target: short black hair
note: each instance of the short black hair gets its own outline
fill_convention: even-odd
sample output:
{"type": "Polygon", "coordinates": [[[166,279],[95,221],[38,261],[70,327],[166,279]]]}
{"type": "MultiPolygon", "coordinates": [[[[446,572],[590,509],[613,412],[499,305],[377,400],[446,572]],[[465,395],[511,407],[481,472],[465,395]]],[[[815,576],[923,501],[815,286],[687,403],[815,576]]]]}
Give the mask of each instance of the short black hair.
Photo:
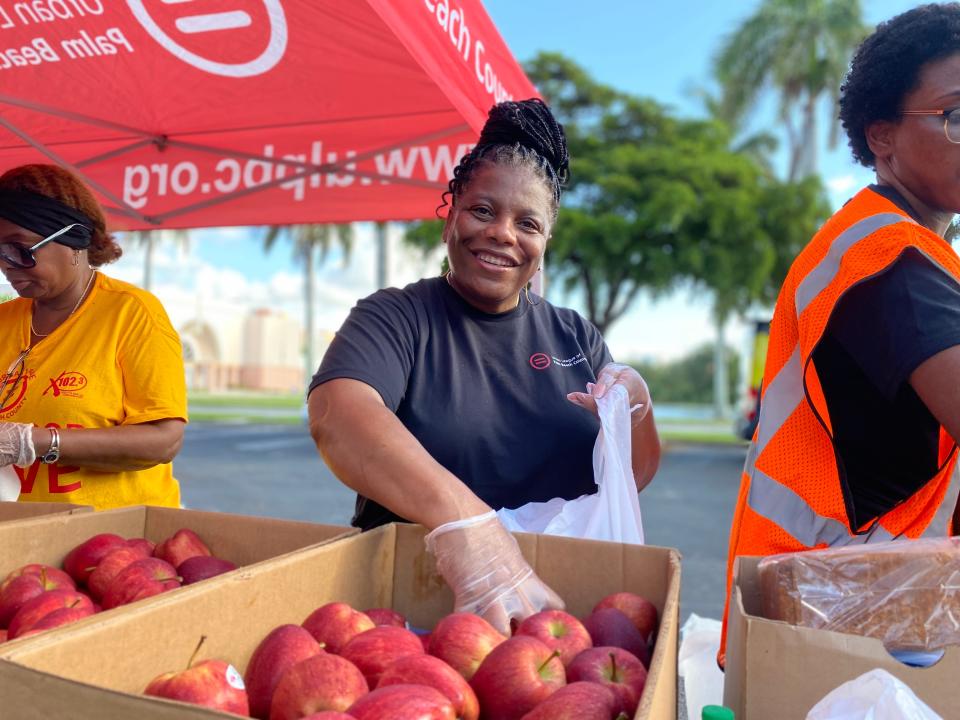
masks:
{"type": "Polygon", "coordinates": [[[447,205],[447,196],[451,196],[454,205],[465,188],[475,170],[484,163],[504,164],[528,167],[541,177],[553,193],[552,212],[555,220],[562,191],[569,178],[569,160],[566,138],[563,128],[543,101],[537,98],[517,102],[509,101],[494,105],[490,110],[477,144],[461,158],[443,195],[441,208],[447,205]]]}
{"type": "Polygon", "coordinates": [[[897,119],[905,96],[915,88],[922,68],[926,64],[960,52],[960,2],[921,5],[882,23],[857,49],[840,90],[839,118],[847,134],[854,159],[866,167],[875,167],[875,157],[866,140],[866,127],[877,121],[893,121],[897,119]]]}

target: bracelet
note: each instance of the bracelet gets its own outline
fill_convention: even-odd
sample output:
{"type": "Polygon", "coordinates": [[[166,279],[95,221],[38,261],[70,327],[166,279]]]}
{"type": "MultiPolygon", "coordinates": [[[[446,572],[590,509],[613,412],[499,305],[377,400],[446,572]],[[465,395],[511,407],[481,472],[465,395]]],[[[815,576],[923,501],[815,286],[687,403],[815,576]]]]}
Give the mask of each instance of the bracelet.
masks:
{"type": "Polygon", "coordinates": [[[60,439],[59,430],[56,428],[50,428],[51,436],[51,440],[50,445],[46,453],[40,457],[41,463],[46,464],[56,463],[60,455],[60,439]]]}

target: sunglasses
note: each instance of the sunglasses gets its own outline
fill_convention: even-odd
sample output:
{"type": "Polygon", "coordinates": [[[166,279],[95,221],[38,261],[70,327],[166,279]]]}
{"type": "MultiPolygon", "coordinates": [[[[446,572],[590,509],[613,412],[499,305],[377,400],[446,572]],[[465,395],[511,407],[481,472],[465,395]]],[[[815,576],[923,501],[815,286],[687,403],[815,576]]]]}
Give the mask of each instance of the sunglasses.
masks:
{"type": "Polygon", "coordinates": [[[5,242],[0,243],[0,259],[17,269],[29,269],[36,266],[36,259],[34,254],[39,248],[76,228],[83,228],[89,230],[84,224],[74,223],[64,227],[29,247],[17,243],[5,242]]]}

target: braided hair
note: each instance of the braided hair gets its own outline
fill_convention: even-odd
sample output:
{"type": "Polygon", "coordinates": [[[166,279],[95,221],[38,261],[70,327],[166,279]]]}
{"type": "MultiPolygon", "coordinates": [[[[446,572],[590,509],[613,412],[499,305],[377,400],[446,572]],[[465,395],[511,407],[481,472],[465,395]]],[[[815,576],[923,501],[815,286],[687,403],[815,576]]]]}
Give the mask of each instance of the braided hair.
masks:
{"type": "Polygon", "coordinates": [[[569,178],[569,158],[564,130],[545,103],[537,98],[517,102],[509,101],[492,106],[477,143],[472,150],[463,156],[455,169],[437,212],[448,205],[455,205],[457,199],[463,192],[477,168],[485,163],[500,164],[516,167],[527,167],[538,175],[552,192],[552,220],[556,220],[562,191],[569,178]]]}

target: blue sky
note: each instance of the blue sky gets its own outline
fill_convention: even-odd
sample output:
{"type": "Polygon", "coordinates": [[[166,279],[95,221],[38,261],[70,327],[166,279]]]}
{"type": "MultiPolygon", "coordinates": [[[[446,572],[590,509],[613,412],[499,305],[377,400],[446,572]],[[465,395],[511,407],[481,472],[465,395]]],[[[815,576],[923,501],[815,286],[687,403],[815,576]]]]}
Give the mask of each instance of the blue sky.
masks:
{"type": "MultiPolygon", "coordinates": [[[[579,0],[485,0],[485,7],[517,59],[524,62],[541,50],[561,51],[587,69],[596,79],[631,93],[652,97],[684,116],[700,116],[703,111],[691,89],[711,84],[711,60],[725,37],[759,6],[759,0],[646,0],[584,3],[579,0]]],[[[225,294],[234,287],[237,300],[259,297],[278,305],[274,289],[280,287],[291,291],[284,308],[295,314],[300,275],[288,245],[280,242],[268,256],[261,251],[262,229],[193,230],[190,258],[180,258],[168,247],[157,271],[158,285],[166,282],[191,291],[211,282],[225,294]],[[200,263],[204,272],[188,273],[184,267],[200,263]]],[[[661,301],[642,296],[628,316],[618,323],[606,337],[616,358],[625,360],[640,357],[672,359],[713,338],[708,303],[699,294],[683,290],[661,301]]],[[[370,243],[358,242],[352,267],[345,272],[335,252],[318,274],[323,289],[345,298],[360,297],[374,291],[370,243]]],[[[836,206],[861,186],[871,181],[871,174],[850,161],[845,143],[830,153],[821,147],[820,166],[836,206]]],[[[872,25],[916,5],[906,0],[863,0],[865,18],[872,25]]],[[[759,105],[752,129],[777,129],[773,101],[759,105]]],[[[140,275],[138,253],[132,247],[115,273],[135,282],[140,275]]],[[[727,337],[736,347],[748,347],[747,326],[735,321],[728,329],[727,337]]],[[[353,301],[336,303],[338,309],[327,316],[334,329],[353,301]]],[[[550,297],[553,301],[577,307],[576,298],[550,297]]],[[[824,106],[822,131],[833,122],[824,106]]]]}

